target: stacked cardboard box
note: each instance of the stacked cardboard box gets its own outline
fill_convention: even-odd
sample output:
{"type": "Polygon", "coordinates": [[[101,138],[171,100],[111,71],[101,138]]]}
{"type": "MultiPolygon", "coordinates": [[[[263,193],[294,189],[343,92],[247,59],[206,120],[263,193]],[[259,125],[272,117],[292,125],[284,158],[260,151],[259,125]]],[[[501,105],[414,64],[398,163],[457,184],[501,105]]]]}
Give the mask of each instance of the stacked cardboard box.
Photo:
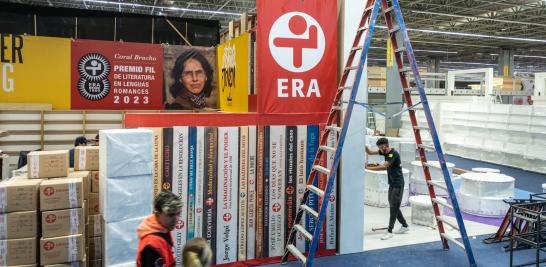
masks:
{"type": "Polygon", "coordinates": [[[40,209],[42,212],[42,237],[40,241],[40,261],[42,265],[50,265],[77,262],[81,265],[85,262],[85,236],[84,228],[85,224],[84,209],[84,192],[83,185],[84,183],[82,178],[64,178],[60,179],[52,179],[43,181],[40,186],[40,209]]]}
{"type": "Polygon", "coordinates": [[[37,179],[35,180],[17,179],[0,182],[0,266],[37,265],[38,261],[36,255],[36,245],[38,233],[38,194],[39,186],[42,181],[37,179]]]}
{"type": "Polygon", "coordinates": [[[493,80],[493,89],[499,91],[521,91],[522,89],[522,82],[520,78],[499,77],[495,77],[493,80]]]}
{"type": "Polygon", "coordinates": [[[382,67],[368,67],[368,87],[386,87],[386,68],[382,67]]]}

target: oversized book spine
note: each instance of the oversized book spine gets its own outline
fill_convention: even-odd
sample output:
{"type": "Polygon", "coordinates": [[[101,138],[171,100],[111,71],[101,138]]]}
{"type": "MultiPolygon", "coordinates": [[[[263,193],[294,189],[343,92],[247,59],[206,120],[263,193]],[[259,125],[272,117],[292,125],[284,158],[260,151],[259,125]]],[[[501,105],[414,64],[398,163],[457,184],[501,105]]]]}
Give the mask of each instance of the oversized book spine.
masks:
{"type": "Polygon", "coordinates": [[[248,192],[247,196],[248,200],[247,219],[247,260],[254,259],[255,257],[256,229],[256,209],[257,205],[256,190],[256,172],[257,152],[256,148],[257,142],[256,138],[257,138],[256,126],[249,126],[248,149],[248,179],[247,188],[248,192]]]}
{"type": "MultiPolygon", "coordinates": [[[[317,125],[309,125],[307,133],[307,151],[306,176],[308,177],[312,168],[318,147],[319,129],[317,125]]],[[[307,199],[307,206],[318,212],[318,198],[316,194],[310,193],[307,199]]],[[[309,233],[314,233],[316,221],[315,218],[308,214],[306,214],[306,228],[309,233]]],[[[310,242],[306,241],[306,250],[308,251],[310,247],[310,242]]],[[[317,186],[318,184],[318,179],[314,178],[314,185],[317,186]]]]}
{"type": "Polygon", "coordinates": [[[269,255],[270,257],[283,255],[284,239],[285,232],[284,229],[285,224],[284,222],[285,218],[284,213],[285,206],[284,189],[285,182],[284,181],[285,171],[284,173],[285,160],[286,126],[270,126],[270,163],[269,182],[270,198],[269,221],[269,255]]]}
{"type": "Polygon", "coordinates": [[[285,180],[285,227],[285,238],[284,243],[286,243],[293,225],[296,212],[297,204],[297,189],[296,191],[297,183],[297,142],[298,128],[295,126],[287,126],[286,135],[286,139],[285,180]]]}
{"type": "MultiPolygon", "coordinates": [[[[217,230],[216,226],[217,208],[216,198],[217,192],[217,180],[218,172],[217,174],[218,162],[218,129],[214,127],[205,127],[205,161],[204,198],[204,205],[203,236],[213,251],[213,255],[216,255],[216,234],[217,230]]],[[[213,257],[213,261],[215,261],[216,257],[213,257]]]]}
{"type": "MultiPolygon", "coordinates": [[[[337,175],[333,182],[331,193],[328,199],[329,202],[326,213],[326,219],[325,223],[326,227],[326,249],[336,249],[336,234],[337,206],[337,180],[338,176],[337,175]]],[[[337,141],[337,134],[334,132],[330,132],[328,138],[327,142],[327,146],[332,147],[336,147],[337,141]]],[[[332,168],[335,156],[335,152],[327,151],[327,164],[328,168],[332,168]]]]}
{"type": "Polygon", "coordinates": [[[264,195],[264,165],[265,157],[264,153],[265,143],[265,126],[258,126],[257,131],[257,143],[256,152],[257,150],[256,159],[257,157],[256,166],[256,237],[255,258],[260,258],[264,257],[264,203],[263,199],[264,195]]]}
{"type": "MultiPolygon", "coordinates": [[[[320,250],[324,250],[326,247],[326,224],[323,220],[323,222],[321,225],[321,229],[318,246],[317,249],[320,250]]],[[[325,190],[327,182],[328,177],[325,173],[318,172],[318,187],[323,190],[325,190]]],[[[327,160],[327,155],[326,153],[322,153],[319,164],[321,166],[328,168],[326,164],[327,160]]],[[[325,125],[324,124],[320,124],[319,129],[319,146],[321,141],[320,138],[322,138],[322,134],[324,130],[325,125]]],[[[318,201],[318,207],[317,211],[321,211],[320,210],[322,206],[323,198],[319,196],[318,201]]]]}
{"type": "MultiPolygon", "coordinates": [[[[303,125],[304,126],[297,126],[297,205],[300,206],[306,187],[307,176],[306,167],[306,162],[307,140],[307,126],[303,125]]],[[[296,237],[296,244],[297,248],[301,251],[305,251],[305,244],[306,240],[302,234],[299,231],[296,237]]],[[[305,225],[306,219],[304,215],[300,224],[305,225]]]]}
{"type": "MultiPolygon", "coordinates": [[[[175,251],[181,251],[187,240],[187,220],[188,214],[187,203],[188,189],[187,184],[188,176],[187,178],[188,170],[188,127],[174,127],[173,130],[173,177],[172,192],[180,198],[182,205],[180,216],[175,228],[173,231],[174,243],[174,247],[175,251]]],[[[182,266],[182,257],[181,253],[175,253],[176,266],[182,266]]]]}
{"type": "Polygon", "coordinates": [[[205,169],[204,164],[205,160],[204,151],[205,143],[205,139],[204,127],[197,127],[196,145],[196,174],[195,179],[196,181],[195,186],[196,190],[195,197],[195,230],[194,237],[203,237],[203,211],[204,179],[205,169]]]}
{"type": "Polygon", "coordinates": [[[171,190],[173,179],[172,163],[173,159],[173,128],[163,128],[162,133],[163,138],[162,151],[162,155],[163,159],[162,164],[162,190],[171,190]]]}
{"type": "Polygon", "coordinates": [[[153,188],[154,196],[157,196],[162,190],[163,185],[162,184],[162,171],[163,167],[162,162],[163,155],[162,150],[163,146],[162,144],[163,139],[162,128],[151,128],[153,135],[153,164],[152,168],[153,188]]]}
{"type": "Polygon", "coordinates": [[[263,257],[269,257],[269,232],[270,220],[269,216],[270,204],[270,151],[270,126],[266,126],[264,132],[264,155],[263,178],[263,226],[263,257]]]}
{"type": "Polygon", "coordinates": [[[217,243],[216,264],[228,263],[237,261],[237,237],[238,215],[238,177],[239,173],[238,156],[239,149],[238,142],[238,127],[220,127],[218,131],[218,192],[217,200],[218,206],[217,227],[217,241],[222,241],[217,243]]]}
{"type": "Polygon", "coordinates": [[[188,240],[194,238],[195,234],[195,203],[196,181],[196,148],[197,144],[196,140],[197,130],[195,127],[190,127],[189,130],[188,161],[188,240]]]}
{"type": "Polygon", "coordinates": [[[247,189],[248,175],[248,126],[243,126],[239,128],[240,132],[239,137],[239,191],[238,208],[239,212],[238,221],[238,261],[245,261],[247,252],[247,215],[248,217],[247,211],[248,201],[247,199],[248,193],[247,189]]]}

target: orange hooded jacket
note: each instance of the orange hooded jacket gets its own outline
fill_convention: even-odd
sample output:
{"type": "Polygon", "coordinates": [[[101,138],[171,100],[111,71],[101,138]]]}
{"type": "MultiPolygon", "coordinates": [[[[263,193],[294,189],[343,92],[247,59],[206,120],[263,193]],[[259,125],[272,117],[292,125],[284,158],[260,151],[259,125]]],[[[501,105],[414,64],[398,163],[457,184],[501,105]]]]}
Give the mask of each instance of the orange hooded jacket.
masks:
{"type": "Polygon", "coordinates": [[[172,237],[169,231],[162,226],[157,220],[155,215],[153,214],[144,219],[137,229],[137,234],[140,239],[137,254],[137,267],[171,267],[175,266],[175,262],[172,249],[172,237]],[[142,266],[146,259],[142,259],[142,252],[147,246],[155,250],[160,256],[159,258],[155,259],[153,266],[142,266]],[[168,241],[165,236],[170,237],[168,241]]]}

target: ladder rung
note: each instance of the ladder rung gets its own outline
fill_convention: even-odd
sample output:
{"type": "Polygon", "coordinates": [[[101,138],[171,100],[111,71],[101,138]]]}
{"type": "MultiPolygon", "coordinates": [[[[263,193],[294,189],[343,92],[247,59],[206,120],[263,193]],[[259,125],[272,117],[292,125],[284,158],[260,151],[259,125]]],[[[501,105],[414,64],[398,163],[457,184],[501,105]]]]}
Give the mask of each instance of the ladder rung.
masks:
{"type": "Polygon", "coordinates": [[[404,91],[410,91],[410,92],[414,91],[418,91],[420,90],[416,87],[408,87],[410,88],[405,88],[404,91]]]}
{"type": "Polygon", "coordinates": [[[445,233],[441,233],[441,236],[448,240],[452,242],[464,250],[465,250],[465,249],[464,245],[460,242],[456,240],[452,237],[448,235],[445,233]]]}
{"type": "Polygon", "coordinates": [[[375,7],[373,5],[369,7],[364,9],[364,14],[369,11],[370,11],[375,7]]]}
{"type": "Polygon", "coordinates": [[[454,210],[453,207],[445,202],[443,202],[437,199],[437,198],[433,198],[431,199],[432,201],[433,202],[439,205],[443,206],[452,210],[454,210]]]}
{"type": "Polygon", "coordinates": [[[307,240],[312,241],[313,239],[313,238],[312,234],[307,231],[303,226],[299,224],[296,224],[293,226],[295,230],[303,234],[303,235],[307,240]]]}
{"type": "Polygon", "coordinates": [[[314,165],[313,168],[314,169],[318,171],[327,175],[331,174],[330,173],[330,171],[326,168],[322,166],[318,165],[314,165]]]}
{"type": "Polygon", "coordinates": [[[351,67],[347,67],[346,66],[345,71],[355,70],[358,69],[359,66],[349,66],[351,67]]]}
{"type": "Polygon", "coordinates": [[[400,69],[399,68],[399,72],[403,72],[402,73],[411,71],[412,69],[409,67],[404,67],[400,69]]]}
{"type": "Polygon", "coordinates": [[[406,48],[405,47],[401,47],[397,48],[394,52],[396,53],[398,52],[402,52],[406,51],[406,48]]]}
{"type": "Polygon", "coordinates": [[[390,35],[391,34],[396,32],[400,30],[400,26],[399,25],[395,25],[392,29],[389,30],[390,35]]]}
{"type": "Polygon", "coordinates": [[[303,254],[303,253],[298,250],[294,245],[290,244],[286,247],[287,250],[301,262],[305,265],[306,263],[306,258],[303,254]]]}
{"type": "Polygon", "coordinates": [[[369,26],[368,25],[366,26],[361,27],[357,30],[360,32],[361,32],[365,31],[369,29],[369,26]]]}
{"type": "Polygon", "coordinates": [[[442,222],[448,225],[457,230],[459,230],[459,227],[450,221],[448,220],[446,216],[436,216],[437,220],[442,222]]]}
{"type": "Polygon", "coordinates": [[[429,128],[426,126],[415,126],[412,128],[420,130],[427,130],[428,132],[429,128]]]}
{"type": "Polygon", "coordinates": [[[351,90],[352,88],[352,86],[341,86],[343,87],[338,87],[338,90],[351,90]]]}
{"type": "Polygon", "coordinates": [[[358,47],[354,47],[350,50],[352,51],[356,51],[364,49],[363,48],[363,46],[356,46],[358,47]]]}
{"type": "Polygon", "coordinates": [[[312,192],[319,196],[319,197],[323,197],[324,195],[324,191],[323,191],[317,187],[316,187],[312,185],[307,185],[307,189],[312,192]]]}
{"type": "Polygon", "coordinates": [[[394,10],[394,6],[392,6],[388,7],[388,8],[384,10],[384,13],[386,13],[390,12],[394,10]]]}
{"type": "Polygon", "coordinates": [[[417,147],[420,148],[424,149],[433,150],[434,152],[435,148],[434,146],[433,146],[421,144],[418,144],[417,147]]]}
{"type": "Polygon", "coordinates": [[[415,106],[409,109],[416,111],[414,110],[423,110],[425,109],[421,106],[423,105],[417,105],[419,106],[415,106]]]}
{"type": "Polygon", "coordinates": [[[343,110],[343,106],[340,106],[336,105],[331,108],[334,110],[338,110],[342,111],[343,110]]]}
{"type": "Polygon", "coordinates": [[[431,180],[427,182],[429,183],[429,184],[435,187],[437,187],[442,189],[446,191],[447,191],[447,186],[446,186],[442,184],[438,181],[431,180]]]}
{"type": "Polygon", "coordinates": [[[327,146],[323,145],[325,146],[320,146],[319,149],[330,152],[335,152],[336,150],[336,148],[327,146]]]}
{"type": "Polygon", "coordinates": [[[341,132],[342,130],[342,128],[337,126],[329,125],[331,126],[326,126],[325,129],[331,131],[341,132]]]}
{"type": "Polygon", "coordinates": [[[306,205],[302,205],[299,207],[307,213],[314,217],[316,219],[318,219],[318,212],[317,212],[310,207],[306,205]]]}

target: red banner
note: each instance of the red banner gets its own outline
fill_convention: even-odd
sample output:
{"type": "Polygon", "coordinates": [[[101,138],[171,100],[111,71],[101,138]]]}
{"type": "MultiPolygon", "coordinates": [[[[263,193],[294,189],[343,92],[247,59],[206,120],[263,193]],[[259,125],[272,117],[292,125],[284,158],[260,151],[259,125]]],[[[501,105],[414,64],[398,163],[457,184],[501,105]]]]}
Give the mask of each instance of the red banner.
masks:
{"type": "Polygon", "coordinates": [[[72,42],[71,63],[72,67],[71,84],[71,109],[95,109],[118,110],[132,109],[136,110],[153,109],[162,109],[163,95],[163,50],[160,45],[98,41],[77,40],[72,42]]]}
{"type": "Polygon", "coordinates": [[[308,0],[304,1],[282,0],[257,0],[257,12],[260,18],[257,31],[258,89],[258,112],[263,113],[304,113],[325,112],[329,111],[336,91],[337,79],[337,1],[308,0]]]}

